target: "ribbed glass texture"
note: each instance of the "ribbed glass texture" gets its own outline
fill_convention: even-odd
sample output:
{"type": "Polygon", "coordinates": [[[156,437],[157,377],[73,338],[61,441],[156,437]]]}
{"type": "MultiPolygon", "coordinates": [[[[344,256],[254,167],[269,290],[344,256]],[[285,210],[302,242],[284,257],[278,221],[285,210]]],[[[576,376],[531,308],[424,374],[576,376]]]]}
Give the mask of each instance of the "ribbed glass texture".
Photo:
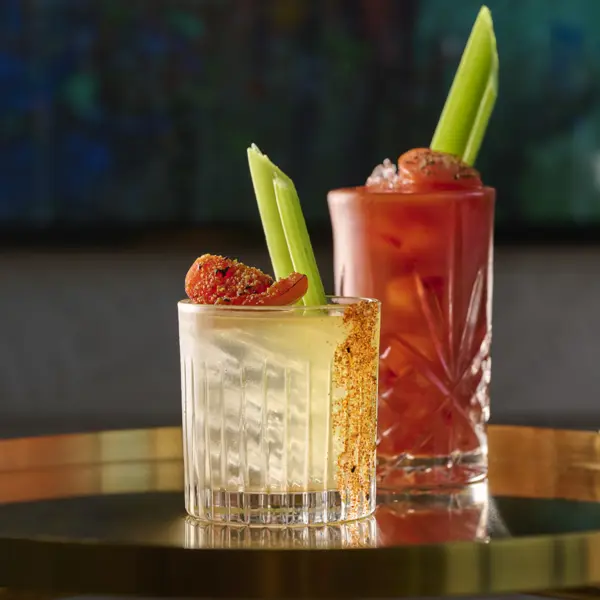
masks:
{"type": "MultiPolygon", "coordinates": [[[[372,463],[355,466],[369,474],[360,489],[346,488],[340,475],[340,459],[349,443],[342,436],[350,430],[338,425],[335,414],[347,392],[334,381],[335,353],[349,333],[344,321],[345,304],[336,302],[324,308],[307,310],[303,307],[285,307],[277,309],[200,306],[184,301],[179,304],[183,429],[185,469],[185,502],[188,513],[198,519],[216,522],[262,525],[333,523],[366,516],[375,509],[374,467],[375,427],[372,421],[360,427],[354,445],[370,448],[367,454],[357,454],[357,459],[372,463]]],[[[364,398],[365,406],[374,405],[374,410],[365,412],[365,419],[375,420],[376,411],[376,389],[373,397],[364,398]]],[[[378,341],[378,327],[374,327],[371,336],[374,346],[378,341]]],[[[374,357],[370,369],[376,378],[377,362],[374,357]]]]}

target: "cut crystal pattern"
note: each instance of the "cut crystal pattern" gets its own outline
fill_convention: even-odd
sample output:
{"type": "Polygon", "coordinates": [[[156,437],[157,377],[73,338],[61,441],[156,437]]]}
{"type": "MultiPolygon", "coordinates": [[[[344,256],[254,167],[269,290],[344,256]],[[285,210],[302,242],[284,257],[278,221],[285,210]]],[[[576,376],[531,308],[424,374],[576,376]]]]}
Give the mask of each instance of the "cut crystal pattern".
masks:
{"type": "Polygon", "coordinates": [[[458,462],[463,454],[478,450],[485,445],[485,427],[489,414],[489,385],[491,374],[491,329],[487,321],[486,281],[487,269],[482,268],[477,271],[461,326],[456,327],[457,315],[451,314],[456,305],[455,298],[449,298],[445,315],[438,286],[415,271],[412,278],[421,317],[428,335],[420,336],[402,332],[385,333],[381,342],[380,369],[380,427],[378,443],[379,454],[392,459],[385,462],[385,467],[380,470],[380,477],[385,477],[386,470],[402,468],[404,464],[420,457],[442,456],[458,462]]]}

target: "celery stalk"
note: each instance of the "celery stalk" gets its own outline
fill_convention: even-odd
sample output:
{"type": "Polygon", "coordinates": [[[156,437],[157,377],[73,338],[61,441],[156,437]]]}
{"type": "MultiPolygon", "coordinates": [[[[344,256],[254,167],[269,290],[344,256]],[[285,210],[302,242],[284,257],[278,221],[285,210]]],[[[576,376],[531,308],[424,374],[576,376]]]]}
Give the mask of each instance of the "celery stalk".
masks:
{"type": "Polygon", "coordinates": [[[468,164],[474,164],[497,97],[499,63],[491,13],[487,7],[483,5],[473,27],[431,143],[431,149],[452,154],[460,157],[468,164]]]}
{"type": "Polygon", "coordinates": [[[278,210],[285,235],[294,270],[299,273],[305,274],[308,278],[308,290],[302,300],[304,305],[310,306],[327,304],[323,285],[318,268],[298,196],[293,182],[288,178],[276,174],[273,183],[278,210]]]}
{"type": "Polygon", "coordinates": [[[497,95],[497,77],[490,79],[485,91],[468,141],[463,154],[462,158],[465,163],[470,165],[474,165],[485,134],[486,129],[494,107],[497,95]]]}
{"type": "Polygon", "coordinates": [[[286,238],[281,221],[277,204],[273,182],[276,175],[282,178],[287,178],[284,173],[269,160],[267,156],[261,153],[257,146],[253,144],[247,151],[251,176],[268,249],[274,271],[274,275],[278,279],[288,276],[294,270],[286,238]]]}

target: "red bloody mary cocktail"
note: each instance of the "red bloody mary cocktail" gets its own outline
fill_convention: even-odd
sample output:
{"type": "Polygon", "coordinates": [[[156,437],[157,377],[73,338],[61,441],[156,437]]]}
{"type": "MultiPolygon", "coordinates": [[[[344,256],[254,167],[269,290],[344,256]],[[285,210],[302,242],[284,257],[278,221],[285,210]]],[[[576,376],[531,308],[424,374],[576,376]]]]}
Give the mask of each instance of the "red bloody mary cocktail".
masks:
{"type": "Polygon", "coordinates": [[[389,161],[376,169],[365,186],[331,191],[328,198],[333,228],[336,294],[375,297],[383,302],[382,315],[379,393],[378,485],[382,487],[455,485],[484,479],[487,469],[487,445],[485,429],[489,408],[494,190],[483,186],[478,172],[451,156],[425,149],[408,152],[400,158],[398,171],[389,161]]]}

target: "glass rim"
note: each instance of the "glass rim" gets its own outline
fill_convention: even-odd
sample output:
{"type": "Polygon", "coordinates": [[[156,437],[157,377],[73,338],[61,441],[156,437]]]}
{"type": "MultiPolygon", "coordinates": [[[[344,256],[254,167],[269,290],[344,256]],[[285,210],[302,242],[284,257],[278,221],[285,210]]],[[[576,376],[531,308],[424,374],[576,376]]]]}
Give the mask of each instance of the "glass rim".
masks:
{"type": "Polygon", "coordinates": [[[331,189],[327,192],[327,196],[333,195],[338,196],[348,196],[358,194],[367,194],[370,196],[379,198],[401,196],[406,199],[427,197],[434,196],[484,196],[492,193],[496,194],[496,188],[489,186],[484,186],[480,188],[470,189],[440,190],[434,190],[423,192],[404,192],[400,190],[387,189],[389,190],[374,189],[367,191],[367,185],[362,185],[358,186],[350,186],[331,189]]]}
{"type": "Polygon", "coordinates": [[[375,298],[346,296],[326,295],[327,300],[343,300],[344,302],[337,303],[333,302],[328,304],[308,306],[301,304],[278,306],[253,305],[197,304],[193,302],[188,298],[178,301],[178,309],[185,312],[199,312],[238,313],[242,312],[249,313],[290,313],[294,314],[317,311],[330,311],[343,309],[346,307],[362,302],[373,304],[381,305],[381,301],[375,298]]]}

